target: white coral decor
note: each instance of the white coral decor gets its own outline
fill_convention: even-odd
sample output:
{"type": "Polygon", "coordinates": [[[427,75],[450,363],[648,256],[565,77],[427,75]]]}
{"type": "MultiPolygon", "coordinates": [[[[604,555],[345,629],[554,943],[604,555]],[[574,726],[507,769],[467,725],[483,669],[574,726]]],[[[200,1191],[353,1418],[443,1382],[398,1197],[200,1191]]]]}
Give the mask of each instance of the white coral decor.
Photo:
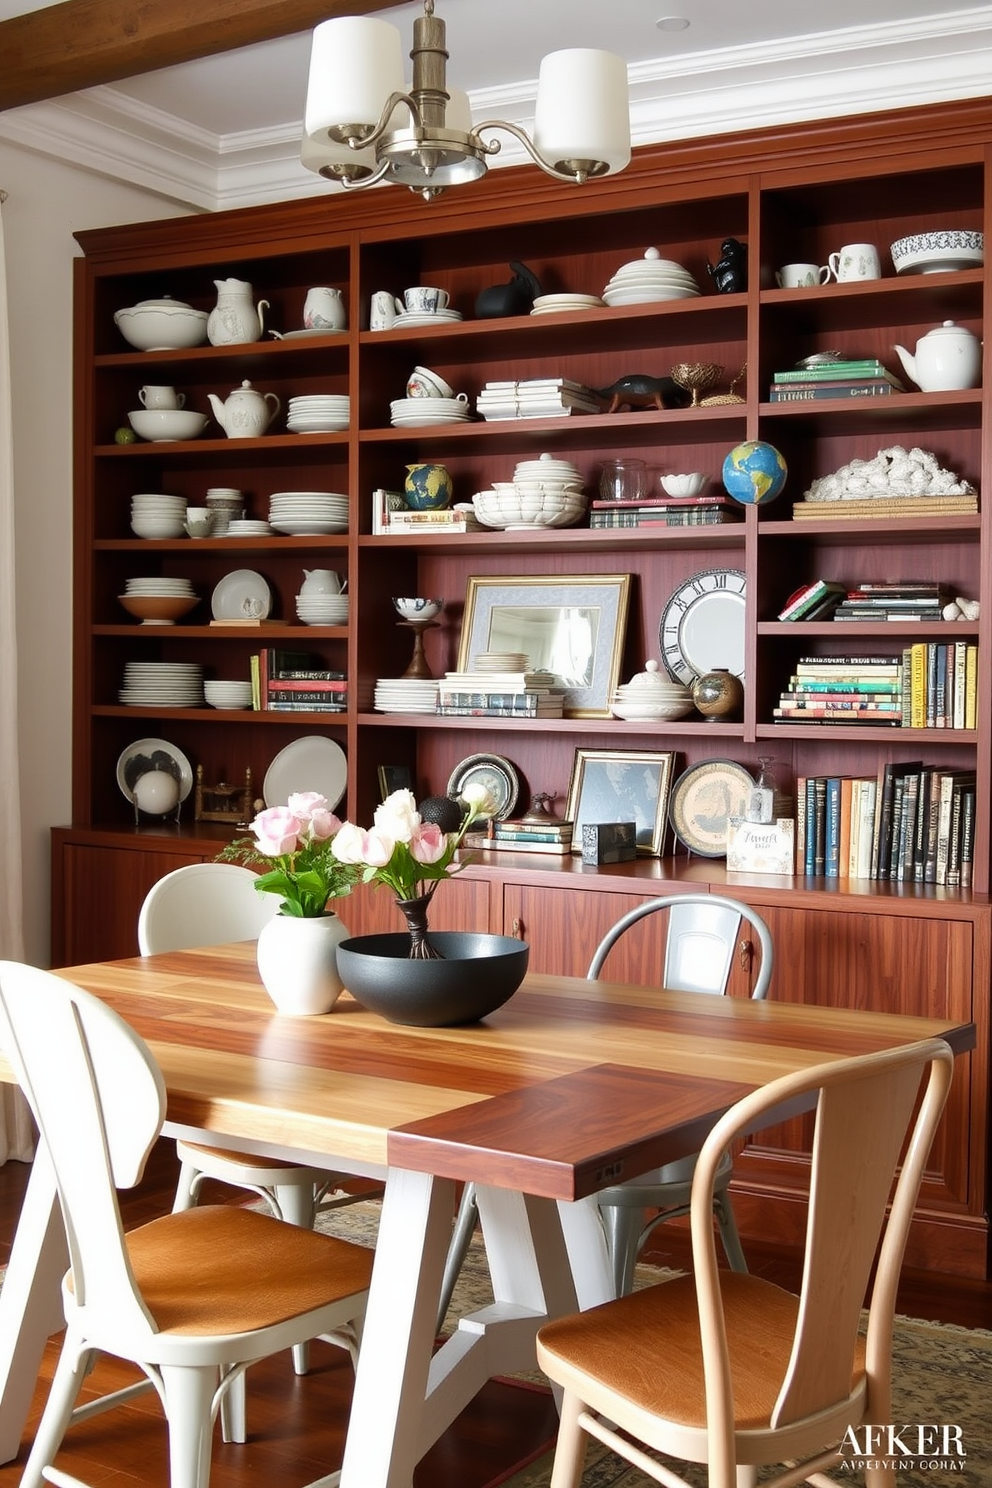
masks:
{"type": "Polygon", "coordinates": [[[907,450],[899,445],[881,451],[871,460],[856,459],[841,467],[834,474],[815,479],[805,494],[805,499],[813,501],[861,500],[877,497],[951,495],[974,494],[974,488],[969,482],[960,480],[952,473],[940,467],[934,455],[918,448],[907,450]]]}

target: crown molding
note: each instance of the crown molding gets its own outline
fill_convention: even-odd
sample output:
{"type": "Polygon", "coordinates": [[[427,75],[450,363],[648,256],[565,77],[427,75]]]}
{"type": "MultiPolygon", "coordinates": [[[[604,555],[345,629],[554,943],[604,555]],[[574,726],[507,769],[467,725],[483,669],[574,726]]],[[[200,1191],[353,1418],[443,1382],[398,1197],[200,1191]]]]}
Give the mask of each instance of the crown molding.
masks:
{"type": "MultiPolygon", "coordinates": [[[[986,96],[992,74],[992,6],[924,19],[813,34],[787,42],[730,48],[634,64],[630,68],[632,141],[637,145],[986,96]]],[[[299,165],[300,121],[221,137],[142,104],[108,85],[46,103],[26,106],[0,115],[0,139],[149,191],[189,208],[210,211],[339,192],[299,165]]],[[[533,124],[536,79],[470,95],[474,118],[501,117],[526,127],[533,124]]],[[[526,164],[528,157],[516,141],[507,137],[493,167],[526,164]]]]}

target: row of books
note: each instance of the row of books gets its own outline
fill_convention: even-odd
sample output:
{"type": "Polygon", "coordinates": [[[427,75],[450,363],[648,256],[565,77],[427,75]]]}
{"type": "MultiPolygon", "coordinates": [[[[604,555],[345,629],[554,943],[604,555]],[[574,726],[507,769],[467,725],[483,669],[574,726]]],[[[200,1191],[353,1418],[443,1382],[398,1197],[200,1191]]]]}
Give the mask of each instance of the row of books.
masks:
{"type": "Polygon", "coordinates": [[[418,511],[410,508],[402,494],[378,488],[372,492],[372,535],[401,535],[437,533],[452,534],[485,530],[472,509],[465,504],[439,510],[418,511]]]}
{"type": "Polygon", "coordinates": [[[462,841],[466,848],[483,849],[493,851],[518,851],[559,855],[571,853],[573,836],[573,822],[561,821],[549,817],[546,821],[507,820],[490,822],[487,830],[467,833],[462,841]]]}
{"type": "Polygon", "coordinates": [[[589,526],[594,529],[639,527],[652,525],[677,526],[707,525],[740,521],[743,517],[743,507],[729,497],[714,493],[696,497],[666,498],[661,497],[626,500],[595,499],[590,503],[589,526]]]}
{"type": "Polygon", "coordinates": [[[256,711],[344,713],[349,705],[346,673],[326,668],[321,657],[313,653],[275,648],[266,648],[250,658],[250,674],[252,686],[252,707],[256,711]]]}
{"type": "Polygon", "coordinates": [[[904,648],[898,656],[801,657],[772,713],[776,722],[863,724],[923,729],[976,730],[978,713],[977,668],[977,645],[966,640],[951,642],[920,642],[904,648]]]}
{"type": "Polygon", "coordinates": [[[855,878],[967,888],[971,886],[975,828],[975,772],[931,766],[917,761],[885,764],[876,776],[833,776],[801,777],[797,780],[796,873],[831,878],[855,878]]]}
{"type": "Polygon", "coordinates": [[[904,385],[878,359],[841,360],[818,366],[774,373],[769,395],[770,402],[809,401],[822,399],[887,397],[906,390],[904,385]]]}
{"type": "Polygon", "coordinates": [[[445,716],[479,716],[533,718],[562,718],[565,694],[553,673],[535,671],[503,672],[480,671],[450,671],[438,682],[436,713],[445,716]]]}
{"type": "Polygon", "coordinates": [[[832,618],[836,621],[896,621],[903,622],[938,621],[943,618],[943,609],[952,596],[948,587],[938,582],[916,581],[899,583],[867,582],[853,589],[847,589],[833,612],[832,618]]]}

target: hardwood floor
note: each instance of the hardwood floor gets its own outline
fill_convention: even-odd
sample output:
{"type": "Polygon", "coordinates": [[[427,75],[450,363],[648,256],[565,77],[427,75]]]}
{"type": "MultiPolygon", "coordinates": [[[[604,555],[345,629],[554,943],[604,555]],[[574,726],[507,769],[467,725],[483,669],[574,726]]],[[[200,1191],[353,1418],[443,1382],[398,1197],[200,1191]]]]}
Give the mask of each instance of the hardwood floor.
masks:
{"type": "MultiPolygon", "coordinates": [[[[351,1370],[343,1351],[319,1343],[312,1346],[311,1373],[297,1379],[287,1355],[262,1363],[252,1370],[249,1385],[249,1442],[243,1445],[215,1444],[211,1488],[296,1488],[340,1464],[350,1396],[351,1370]]],[[[415,1476],[415,1488],[482,1488],[518,1462],[538,1452],[554,1436],[555,1418],[551,1397],[537,1390],[491,1382],[422,1461],[415,1476]]],[[[58,1464],[98,1488],[167,1488],[166,1443],[158,1400],[152,1391],[134,1402],[71,1428],[58,1464]]],[[[974,1327],[992,1328],[992,1284],[905,1271],[900,1291],[899,1310],[912,1316],[974,1327]]],[[[172,1142],[160,1142],[141,1186],[126,1197],[123,1207],[126,1226],[138,1224],[170,1208],[177,1170],[172,1142]]],[[[0,1263],[7,1260],[29,1169],[16,1161],[0,1168],[0,1263]]],[[[751,1242],[745,1244],[751,1270],[783,1285],[794,1285],[798,1267],[797,1255],[781,1247],[751,1242]]],[[[684,1268],[688,1258],[687,1236],[673,1224],[658,1229],[648,1259],[665,1266],[684,1268]]],[[[87,1382],[88,1399],[135,1377],[127,1367],[105,1359],[87,1382]]],[[[48,1344],[25,1438],[29,1441],[45,1397],[57,1351],[57,1340],[48,1344]]],[[[27,1453],[24,1446],[16,1462],[0,1468],[0,1488],[15,1488],[27,1453]]],[[[232,1196],[218,1186],[208,1197],[218,1202],[232,1196]]]]}

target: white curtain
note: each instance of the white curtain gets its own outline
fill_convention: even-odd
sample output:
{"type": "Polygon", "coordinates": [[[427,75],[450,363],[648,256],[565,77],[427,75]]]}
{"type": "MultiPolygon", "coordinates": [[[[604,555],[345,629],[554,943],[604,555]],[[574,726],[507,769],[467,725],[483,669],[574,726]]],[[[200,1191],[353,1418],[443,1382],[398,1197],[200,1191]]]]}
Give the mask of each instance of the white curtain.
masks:
{"type": "MultiPolygon", "coordinates": [[[[23,960],[21,829],[17,724],[17,678],[15,612],[14,511],[10,358],[2,204],[6,194],[0,191],[0,958],[23,960]]],[[[33,1154],[34,1134],[28,1106],[17,1087],[0,1083],[0,1163],[12,1158],[29,1161],[33,1154]]]]}

